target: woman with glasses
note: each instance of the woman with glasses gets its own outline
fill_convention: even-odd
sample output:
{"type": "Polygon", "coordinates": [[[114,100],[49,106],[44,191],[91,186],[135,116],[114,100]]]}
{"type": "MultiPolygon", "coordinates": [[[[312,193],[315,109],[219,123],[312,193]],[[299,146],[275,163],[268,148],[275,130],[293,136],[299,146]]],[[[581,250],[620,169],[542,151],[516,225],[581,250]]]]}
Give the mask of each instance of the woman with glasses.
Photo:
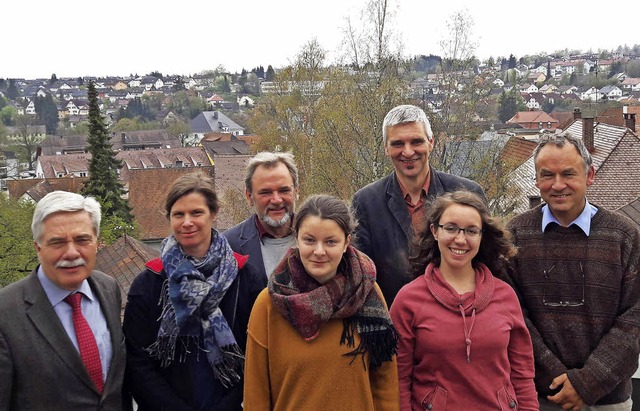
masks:
{"type": "Polygon", "coordinates": [[[425,232],[416,234],[410,248],[410,263],[415,279],[400,290],[391,308],[391,316],[400,336],[397,359],[399,375],[400,402],[402,410],[538,410],[538,403],[534,383],[534,361],[531,341],[516,294],[511,287],[492,275],[503,269],[506,261],[516,253],[502,224],[491,217],[483,200],[475,194],[465,191],[457,191],[436,197],[428,212],[425,232]]]}

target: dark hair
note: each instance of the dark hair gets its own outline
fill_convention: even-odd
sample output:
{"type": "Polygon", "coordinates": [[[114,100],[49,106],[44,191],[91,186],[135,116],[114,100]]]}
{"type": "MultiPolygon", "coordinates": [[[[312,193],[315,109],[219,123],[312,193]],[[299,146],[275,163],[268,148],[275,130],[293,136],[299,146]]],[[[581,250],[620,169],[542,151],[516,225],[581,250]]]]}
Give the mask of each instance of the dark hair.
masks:
{"type": "Polygon", "coordinates": [[[352,234],[355,229],[356,223],[354,218],[349,208],[345,202],[338,198],[333,196],[319,194],[321,195],[313,195],[307,198],[296,213],[293,225],[294,230],[297,232],[304,219],[310,216],[316,216],[322,219],[328,219],[336,222],[345,234],[345,238],[352,234]]]}
{"type": "Polygon", "coordinates": [[[202,172],[195,172],[178,177],[172,184],[166,196],[165,208],[167,218],[170,218],[171,209],[175,203],[182,197],[186,195],[194,192],[202,194],[211,213],[217,213],[219,208],[218,198],[215,189],[214,183],[211,177],[202,172]]]}
{"type": "Polygon", "coordinates": [[[414,278],[423,274],[427,265],[432,262],[439,266],[442,257],[436,240],[430,228],[431,225],[437,226],[445,210],[453,204],[458,204],[471,207],[478,211],[481,217],[483,230],[479,250],[473,261],[484,263],[496,276],[504,267],[504,263],[516,254],[516,249],[510,240],[510,232],[506,230],[502,222],[491,216],[483,200],[476,194],[469,191],[460,190],[443,194],[435,199],[428,207],[425,227],[423,232],[416,234],[410,244],[409,254],[410,272],[414,278]]]}

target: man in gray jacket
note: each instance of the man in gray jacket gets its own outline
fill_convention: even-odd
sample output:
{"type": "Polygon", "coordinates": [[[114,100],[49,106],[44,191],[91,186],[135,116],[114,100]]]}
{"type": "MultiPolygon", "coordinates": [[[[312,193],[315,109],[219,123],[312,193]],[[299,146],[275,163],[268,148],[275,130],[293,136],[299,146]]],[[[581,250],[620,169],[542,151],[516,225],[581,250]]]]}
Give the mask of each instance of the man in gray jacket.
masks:
{"type": "Polygon", "coordinates": [[[407,271],[408,265],[407,255],[410,241],[414,233],[424,229],[425,210],[428,201],[443,193],[463,189],[477,193],[486,201],[484,192],[478,184],[470,180],[435,170],[429,164],[429,156],[434,146],[434,138],[429,121],[424,111],[418,107],[410,105],[400,105],[390,110],[384,119],[382,130],[385,152],[393,164],[394,170],[390,175],[372,183],[357,191],[353,197],[352,204],[358,223],[356,230],[357,247],[374,261],[377,271],[377,281],[390,307],[399,289],[412,279],[407,271]]]}
{"type": "Polygon", "coordinates": [[[32,232],[40,265],[27,277],[0,290],[0,398],[0,411],[33,410],[67,411],[72,410],[122,410],[123,406],[121,394],[125,363],[124,343],[120,320],[121,295],[115,279],[93,269],[95,265],[101,216],[100,205],[92,198],[61,191],[54,191],[40,200],[34,212],[32,232]]]}

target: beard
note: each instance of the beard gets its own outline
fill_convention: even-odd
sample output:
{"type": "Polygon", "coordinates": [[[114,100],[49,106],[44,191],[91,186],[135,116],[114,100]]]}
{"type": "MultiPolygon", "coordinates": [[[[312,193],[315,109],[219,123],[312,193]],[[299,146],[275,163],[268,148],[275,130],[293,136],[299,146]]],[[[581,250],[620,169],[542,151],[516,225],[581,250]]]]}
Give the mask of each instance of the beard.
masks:
{"type": "Polygon", "coordinates": [[[268,214],[263,215],[261,219],[264,223],[271,227],[277,228],[285,225],[290,222],[291,218],[291,214],[288,208],[286,209],[287,213],[281,218],[282,219],[276,220],[268,216],[268,214]]]}

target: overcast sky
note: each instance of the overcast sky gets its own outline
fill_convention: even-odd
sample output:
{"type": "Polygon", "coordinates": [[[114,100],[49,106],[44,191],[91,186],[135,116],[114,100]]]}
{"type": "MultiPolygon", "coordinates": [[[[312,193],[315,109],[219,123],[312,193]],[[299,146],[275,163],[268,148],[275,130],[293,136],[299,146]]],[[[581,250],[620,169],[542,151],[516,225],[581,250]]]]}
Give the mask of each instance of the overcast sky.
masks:
{"type": "MultiPolygon", "coordinates": [[[[155,70],[165,74],[195,74],[222,65],[231,72],[271,65],[277,68],[292,62],[303,45],[315,37],[327,52],[330,61],[336,54],[348,16],[356,23],[366,0],[275,0],[213,1],[183,0],[172,2],[141,0],[71,0],[64,2],[48,0],[10,0],[2,4],[2,39],[0,43],[0,78],[48,78],[53,74],[64,77],[147,74],[155,70]]],[[[389,0],[398,6],[393,25],[404,46],[405,55],[430,54],[441,55],[440,41],[448,36],[447,23],[453,13],[466,10],[475,22],[473,30],[478,46],[476,55],[481,58],[551,52],[565,48],[583,50],[614,49],[618,46],[640,44],[640,31],[636,20],[640,10],[640,2],[632,1],[612,4],[609,9],[601,4],[596,7],[587,6],[589,2],[560,0],[540,3],[490,0],[435,0],[389,0]]]]}

